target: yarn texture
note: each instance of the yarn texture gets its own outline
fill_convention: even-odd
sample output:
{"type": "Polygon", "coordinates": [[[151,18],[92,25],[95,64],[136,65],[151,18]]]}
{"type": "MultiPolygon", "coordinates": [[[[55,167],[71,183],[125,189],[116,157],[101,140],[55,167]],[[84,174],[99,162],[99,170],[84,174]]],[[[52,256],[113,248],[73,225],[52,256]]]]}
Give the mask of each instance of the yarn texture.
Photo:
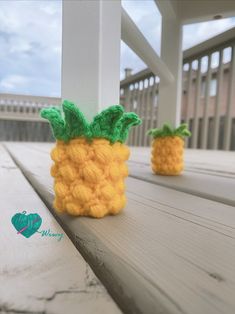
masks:
{"type": "Polygon", "coordinates": [[[163,129],[153,129],[148,132],[148,134],[153,136],[152,147],[152,154],[151,163],[153,172],[157,174],[164,175],[179,175],[183,171],[184,165],[183,155],[184,151],[184,138],[191,135],[190,131],[187,128],[187,124],[182,124],[176,129],[171,128],[168,124],[164,124],[163,129]]]}
{"type": "Polygon", "coordinates": [[[54,207],[57,211],[66,213],[77,216],[88,216],[99,218],[109,214],[117,214],[125,207],[126,203],[124,179],[128,176],[128,169],[126,163],[130,154],[129,148],[123,143],[127,138],[130,127],[141,123],[141,121],[135,113],[124,113],[123,107],[118,105],[110,107],[94,117],[93,121],[89,124],[79,109],[72,103],[68,101],[64,101],[62,105],[63,113],[56,108],[46,108],[41,111],[41,116],[49,120],[55,137],[57,140],[56,145],[51,152],[51,157],[54,163],[51,169],[51,174],[54,178],[54,188],[55,194],[54,207]]]}

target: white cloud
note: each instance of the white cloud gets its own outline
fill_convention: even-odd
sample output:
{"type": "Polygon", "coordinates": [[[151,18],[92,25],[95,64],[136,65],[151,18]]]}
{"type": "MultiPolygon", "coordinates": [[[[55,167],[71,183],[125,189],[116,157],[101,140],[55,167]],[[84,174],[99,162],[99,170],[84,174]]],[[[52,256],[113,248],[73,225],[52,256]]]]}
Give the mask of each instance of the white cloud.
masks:
{"type": "Polygon", "coordinates": [[[0,87],[9,91],[13,91],[17,89],[16,88],[20,86],[21,87],[25,87],[25,85],[28,81],[26,77],[20,75],[16,75],[12,74],[14,75],[9,75],[3,78],[0,82],[0,87]]]}
{"type": "MultiPolygon", "coordinates": [[[[30,0],[24,1],[13,0],[9,1],[0,0],[0,92],[29,93],[36,95],[55,96],[60,96],[61,66],[61,50],[62,6],[61,1],[34,1],[30,0]]],[[[156,52],[160,53],[161,23],[161,16],[153,0],[123,0],[122,5],[134,21],[145,36],[156,52]]],[[[235,18],[221,20],[201,23],[184,26],[184,35],[183,45],[184,49],[196,44],[230,28],[235,26],[235,18]]],[[[132,67],[135,73],[146,67],[143,61],[123,43],[121,43],[121,78],[124,77],[124,67],[132,67]]],[[[225,58],[229,59],[229,52],[225,52],[225,58]]]]}
{"type": "Polygon", "coordinates": [[[186,25],[183,28],[183,48],[184,50],[189,48],[197,44],[217,35],[235,26],[235,18],[226,18],[228,19],[224,19],[213,21],[211,21],[186,25]]]}
{"type": "Polygon", "coordinates": [[[9,48],[10,46],[9,52],[10,54],[15,53],[25,53],[30,52],[30,51],[32,48],[31,44],[24,38],[16,37],[14,38],[9,39],[9,48]]]}
{"type": "Polygon", "coordinates": [[[122,0],[122,6],[126,11],[152,46],[159,54],[160,52],[161,30],[161,15],[154,1],[152,0],[143,0],[139,1],[127,0],[122,0]]]}
{"type": "Polygon", "coordinates": [[[62,6],[60,1],[0,1],[0,66],[1,70],[0,75],[0,80],[2,83],[0,86],[0,92],[9,92],[26,93],[26,86],[28,91],[38,95],[42,95],[49,96],[53,94],[60,96],[61,48],[62,6]],[[27,78],[27,83],[22,83],[21,81],[12,79],[22,77],[27,78]]]}
{"type": "MultiPolygon", "coordinates": [[[[160,13],[156,8],[155,4],[152,0],[142,1],[123,0],[122,5],[147,39],[157,53],[160,53],[161,29],[161,17],[160,13]]],[[[183,28],[183,50],[187,49],[235,26],[235,18],[228,18],[219,20],[185,25],[183,28]]],[[[122,43],[121,48],[121,79],[124,78],[124,73],[123,68],[128,67],[133,68],[134,73],[146,68],[146,65],[131,51],[129,47],[122,43]]],[[[230,51],[225,51],[224,56],[224,61],[228,62],[230,58],[230,51]]],[[[212,61],[214,67],[218,62],[218,57],[215,56],[212,61]]]]}
{"type": "MultiPolygon", "coordinates": [[[[161,31],[161,15],[156,5],[153,0],[144,0],[140,1],[126,0],[122,0],[122,5],[132,19],[157,53],[160,53],[161,31]]],[[[124,68],[128,67],[133,68],[134,73],[146,68],[145,64],[125,43],[121,43],[121,66],[120,73],[121,79],[124,78],[124,68]]]]}

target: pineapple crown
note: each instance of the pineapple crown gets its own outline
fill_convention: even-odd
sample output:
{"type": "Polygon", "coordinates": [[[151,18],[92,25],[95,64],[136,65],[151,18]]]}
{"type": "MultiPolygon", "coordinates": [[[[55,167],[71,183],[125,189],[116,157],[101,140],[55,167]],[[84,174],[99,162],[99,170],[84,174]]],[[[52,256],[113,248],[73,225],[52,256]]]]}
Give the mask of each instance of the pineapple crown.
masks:
{"type": "Polygon", "coordinates": [[[187,124],[183,123],[177,128],[172,128],[170,125],[166,124],[165,123],[161,129],[158,128],[149,130],[147,134],[153,136],[153,138],[162,137],[177,136],[182,138],[186,137],[191,136],[191,132],[188,129],[188,128],[187,124]]]}
{"type": "Polygon", "coordinates": [[[91,124],[87,121],[83,114],[75,104],[69,101],[65,100],[62,105],[62,110],[56,107],[53,107],[42,109],[40,113],[41,117],[49,120],[54,136],[57,140],[61,140],[65,142],[78,137],[85,137],[89,142],[94,138],[104,138],[108,140],[112,143],[117,142],[125,142],[128,136],[129,130],[132,126],[138,125],[141,123],[141,119],[136,114],[132,112],[125,113],[123,107],[119,105],[111,106],[95,116],[91,124]]]}

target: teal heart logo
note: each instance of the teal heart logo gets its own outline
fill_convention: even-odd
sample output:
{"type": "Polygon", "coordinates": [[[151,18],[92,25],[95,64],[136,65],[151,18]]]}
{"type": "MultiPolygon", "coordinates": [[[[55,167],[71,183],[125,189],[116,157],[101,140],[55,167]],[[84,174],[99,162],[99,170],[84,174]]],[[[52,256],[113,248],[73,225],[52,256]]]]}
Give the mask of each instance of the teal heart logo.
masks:
{"type": "Polygon", "coordinates": [[[40,227],[42,223],[42,218],[37,214],[30,214],[26,215],[26,211],[21,212],[23,213],[18,213],[13,216],[11,220],[12,223],[16,230],[18,231],[17,234],[21,234],[25,237],[28,238],[32,236],[33,234],[37,232],[37,231],[40,227]]]}

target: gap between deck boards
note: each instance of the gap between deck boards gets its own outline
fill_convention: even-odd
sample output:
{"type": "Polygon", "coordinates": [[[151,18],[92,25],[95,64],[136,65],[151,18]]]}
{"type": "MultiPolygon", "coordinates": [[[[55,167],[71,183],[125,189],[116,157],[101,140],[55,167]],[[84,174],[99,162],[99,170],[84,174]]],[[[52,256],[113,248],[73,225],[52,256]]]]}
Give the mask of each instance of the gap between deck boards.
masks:
{"type": "MultiPolygon", "coordinates": [[[[140,306],[136,304],[137,299],[135,300],[130,296],[123,286],[118,284],[120,278],[108,268],[106,268],[102,260],[103,254],[106,250],[106,248],[102,249],[102,246],[97,246],[91,235],[88,234],[89,231],[85,228],[80,228],[80,232],[83,236],[78,236],[64,220],[64,215],[61,215],[55,212],[52,206],[53,197],[51,197],[53,192],[49,191],[45,197],[45,191],[41,185],[36,183],[33,178],[9,149],[4,145],[6,150],[23,175],[46,206],[50,211],[80,253],[89,265],[104,286],[123,312],[127,314],[142,314],[146,313],[153,314],[185,314],[173,300],[169,300],[167,294],[161,292],[159,294],[159,299],[160,303],[156,303],[153,309],[151,309],[153,302],[157,302],[157,300],[154,301],[153,296],[149,296],[147,291],[143,291],[143,300],[147,300],[152,299],[149,310],[146,301],[140,306]],[[89,249],[86,248],[88,242],[89,244],[89,249]],[[113,285],[112,280],[116,283],[113,285]],[[92,250],[94,254],[90,254],[92,250]],[[166,307],[163,303],[166,302],[166,307]],[[172,311],[168,310],[172,308],[172,311]],[[92,246],[91,250],[90,244],[92,246]]],[[[110,257],[109,262],[118,269],[121,274],[125,268],[121,260],[116,259],[115,255],[110,257]]],[[[72,223],[73,217],[67,215],[65,220],[72,223]]],[[[133,286],[139,286],[138,278],[136,282],[132,276],[133,286]]],[[[128,272],[124,276],[128,281],[128,272]]]]}
{"type": "MultiPolygon", "coordinates": [[[[146,162],[146,153],[142,155],[143,161],[139,161],[135,153],[135,149],[134,148],[133,159],[128,160],[129,173],[129,177],[141,180],[186,193],[211,200],[223,203],[228,205],[235,206],[235,176],[233,172],[228,174],[223,171],[215,170],[213,166],[208,172],[205,168],[186,167],[186,170],[179,176],[161,176],[153,174],[149,163],[146,162]]],[[[37,151],[41,154],[49,153],[53,143],[40,144],[30,143],[23,143],[25,148],[33,151],[37,151]]]]}
{"type": "Polygon", "coordinates": [[[102,313],[106,311],[109,313],[121,313],[120,309],[110,296],[84,259],[64,233],[61,242],[51,238],[42,238],[36,234],[29,239],[27,239],[16,233],[10,222],[13,215],[22,210],[36,210],[43,220],[42,227],[48,228],[53,232],[63,232],[63,231],[46,207],[42,199],[32,185],[27,183],[30,182],[22,172],[6,149],[0,145],[0,151],[1,189],[2,193],[1,200],[2,213],[1,242],[1,260],[0,275],[2,284],[0,288],[0,313],[54,313],[58,314],[69,313],[74,314],[79,312],[91,314],[95,312],[102,313]]]}
{"type": "Polygon", "coordinates": [[[127,193],[129,193],[130,201],[123,214],[98,220],[86,218],[75,218],[54,213],[52,206],[53,193],[48,171],[49,157],[46,153],[42,155],[42,168],[35,152],[26,153],[16,144],[9,144],[9,148],[20,167],[31,183],[49,206],[51,210],[61,223],[66,228],[75,244],[91,264],[95,272],[105,285],[119,305],[125,306],[126,313],[183,313],[192,314],[203,313],[234,314],[235,304],[233,295],[235,278],[233,266],[235,262],[234,246],[235,228],[234,223],[235,219],[234,212],[232,207],[138,180],[130,178],[127,193]],[[29,158],[36,157],[35,162],[29,158]],[[143,192],[145,197],[141,198],[143,192]]]}
{"type": "Polygon", "coordinates": [[[235,179],[230,177],[218,176],[213,175],[209,174],[185,171],[182,175],[174,177],[166,176],[154,175],[151,170],[149,165],[129,161],[128,165],[131,177],[162,186],[193,195],[207,199],[223,203],[228,205],[235,206],[235,179]]]}

